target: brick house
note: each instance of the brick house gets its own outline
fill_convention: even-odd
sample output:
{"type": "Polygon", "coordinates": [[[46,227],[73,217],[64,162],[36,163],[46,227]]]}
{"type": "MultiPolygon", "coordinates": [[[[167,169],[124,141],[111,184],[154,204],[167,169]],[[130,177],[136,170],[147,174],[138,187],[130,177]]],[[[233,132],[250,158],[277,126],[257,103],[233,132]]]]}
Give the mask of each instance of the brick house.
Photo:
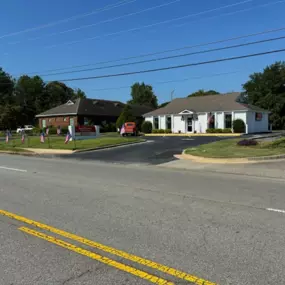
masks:
{"type": "MultiPolygon", "coordinates": [[[[36,116],[39,121],[39,128],[52,127],[66,127],[70,125],[74,125],[74,126],[87,124],[91,122],[95,125],[102,125],[102,122],[111,123],[115,123],[117,119],[121,113],[123,109],[126,104],[119,101],[113,101],[97,99],[78,99],[75,101],[69,101],[66,103],[46,111],[36,116]]],[[[133,116],[138,119],[142,118],[142,115],[152,110],[152,108],[147,106],[137,105],[131,105],[131,109],[133,116]]]]}

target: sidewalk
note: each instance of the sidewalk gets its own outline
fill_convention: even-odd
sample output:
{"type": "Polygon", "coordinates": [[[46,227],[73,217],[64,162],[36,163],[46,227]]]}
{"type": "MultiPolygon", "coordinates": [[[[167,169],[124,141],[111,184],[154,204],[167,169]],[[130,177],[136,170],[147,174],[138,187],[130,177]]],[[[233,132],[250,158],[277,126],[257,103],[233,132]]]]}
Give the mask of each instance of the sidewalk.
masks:
{"type": "Polygon", "coordinates": [[[263,162],[254,163],[236,164],[210,164],[194,162],[190,160],[177,160],[159,165],[160,167],[164,167],[176,169],[190,170],[197,171],[201,170],[218,173],[231,174],[251,176],[260,177],[281,179],[285,179],[285,159],[283,160],[275,160],[263,162]]]}

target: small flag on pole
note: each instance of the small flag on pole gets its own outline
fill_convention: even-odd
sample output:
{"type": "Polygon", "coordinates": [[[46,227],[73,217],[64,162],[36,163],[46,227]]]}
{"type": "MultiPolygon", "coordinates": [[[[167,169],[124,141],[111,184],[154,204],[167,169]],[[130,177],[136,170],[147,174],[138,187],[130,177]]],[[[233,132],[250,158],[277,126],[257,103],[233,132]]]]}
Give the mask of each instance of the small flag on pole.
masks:
{"type": "Polygon", "coordinates": [[[50,134],[49,133],[49,128],[47,126],[46,131],[46,135],[50,134]]]}
{"type": "Polygon", "coordinates": [[[69,144],[68,143],[71,137],[70,133],[68,130],[65,140],[65,144],[69,144]]]}
{"type": "Polygon", "coordinates": [[[121,128],[120,133],[122,136],[125,132],[125,124],[123,124],[121,128]]]}
{"type": "Polygon", "coordinates": [[[8,129],[6,132],[6,144],[10,143],[9,142],[9,140],[11,136],[11,133],[8,129]]]}
{"type": "Polygon", "coordinates": [[[57,135],[60,135],[61,134],[61,130],[59,126],[57,129],[57,135]]]}
{"type": "Polygon", "coordinates": [[[21,140],[22,144],[24,144],[25,140],[25,135],[26,134],[22,133],[21,140]]]}
{"type": "Polygon", "coordinates": [[[40,142],[43,143],[45,142],[45,136],[44,132],[42,132],[40,138],[40,142]]]}

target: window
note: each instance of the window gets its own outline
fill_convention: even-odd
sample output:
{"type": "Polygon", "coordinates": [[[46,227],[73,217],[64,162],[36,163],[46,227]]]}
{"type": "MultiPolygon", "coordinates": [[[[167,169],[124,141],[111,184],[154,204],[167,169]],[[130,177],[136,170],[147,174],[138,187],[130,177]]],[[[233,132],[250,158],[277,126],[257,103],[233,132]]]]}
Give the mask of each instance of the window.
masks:
{"type": "Polygon", "coordinates": [[[262,119],[262,113],[255,113],[255,120],[257,121],[261,121],[262,119]]]}
{"type": "Polygon", "coordinates": [[[172,127],[172,122],[171,118],[172,120],[171,116],[168,116],[166,120],[166,129],[170,129],[171,131],[172,127]]]}
{"type": "Polygon", "coordinates": [[[232,114],[225,114],[225,125],[224,123],[225,128],[232,128],[232,114]]]}
{"type": "Polygon", "coordinates": [[[154,129],[159,129],[159,124],[158,117],[154,117],[154,129]]]}

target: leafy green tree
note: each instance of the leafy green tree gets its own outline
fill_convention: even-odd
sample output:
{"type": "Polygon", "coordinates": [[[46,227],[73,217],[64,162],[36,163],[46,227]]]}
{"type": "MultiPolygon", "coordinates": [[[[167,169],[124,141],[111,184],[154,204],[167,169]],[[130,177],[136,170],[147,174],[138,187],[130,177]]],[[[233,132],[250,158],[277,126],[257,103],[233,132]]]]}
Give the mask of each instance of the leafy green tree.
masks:
{"type": "Polygon", "coordinates": [[[144,83],[140,83],[136,82],[138,83],[133,84],[131,88],[131,95],[132,99],[127,103],[130,104],[147,105],[153,107],[153,108],[157,108],[158,104],[156,95],[154,94],[152,86],[148,85],[147,85],[143,82],[144,83]]]}
{"type": "Polygon", "coordinates": [[[38,76],[30,77],[26,75],[22,75],[17,81],[15,86],[16,102],[19,107],[21,114],[21,124],[28,124],[34,122],[35,115],[43,111],[47,103],[43,104],[41,100],[44,100],[45,90],[45,84],[42,79],[38,76]]]}
{"type": "Polygon", "coordinates": [[[133,122],[135,120],[134,116],[133,116],[131,111],[131,107],[127,104],[124,108],[117,120],[116,122],[116,126],[117,128],[121,128],[122,126],[125,122],[133,122]]]}
{"type": "Polygon", "coordinates": [[[85,99],[86,97],[86,96],[85,92],[80,89],[79,87],[78,89],[76,89],[74,90],[74,94],[72,99],[74,100],[75,99],[82,98],[80,99],[85,99]]]}
{"type": "Polygon", "coordinates": [[[211,95],[216,95],[220,94],[220,93],[214,90],[210,90],[206,91],[202,89],[201,89],[187,96],[190,97],[204,96],[211,95]]]}
{"type": "Polygon", "coordinates": [[[159,105],[158,108],[162,108],[169,104],[171,102],[169,101],[167,102],[165,102],[159,105]]]}
{"type": "Polygon", "coordinates": [[[243,85],[244,91],[245,89],[244,99],[246,103],[255,105],[268,110],[272,112],[270,118],[274,129],[285,129],[285,62],[277,62],[267,67],[262,72],[254,73],[250,75],[250,79],[243,85]]]}
{"type": "Polygon", "coordinates": [[[18,110],[16,107],[16,101],[14,89],[15,83],[14,79],[7,73],[1,68],[0,69],[0,129],[10,128],[14,128],[17,124],[18,110]]]}

